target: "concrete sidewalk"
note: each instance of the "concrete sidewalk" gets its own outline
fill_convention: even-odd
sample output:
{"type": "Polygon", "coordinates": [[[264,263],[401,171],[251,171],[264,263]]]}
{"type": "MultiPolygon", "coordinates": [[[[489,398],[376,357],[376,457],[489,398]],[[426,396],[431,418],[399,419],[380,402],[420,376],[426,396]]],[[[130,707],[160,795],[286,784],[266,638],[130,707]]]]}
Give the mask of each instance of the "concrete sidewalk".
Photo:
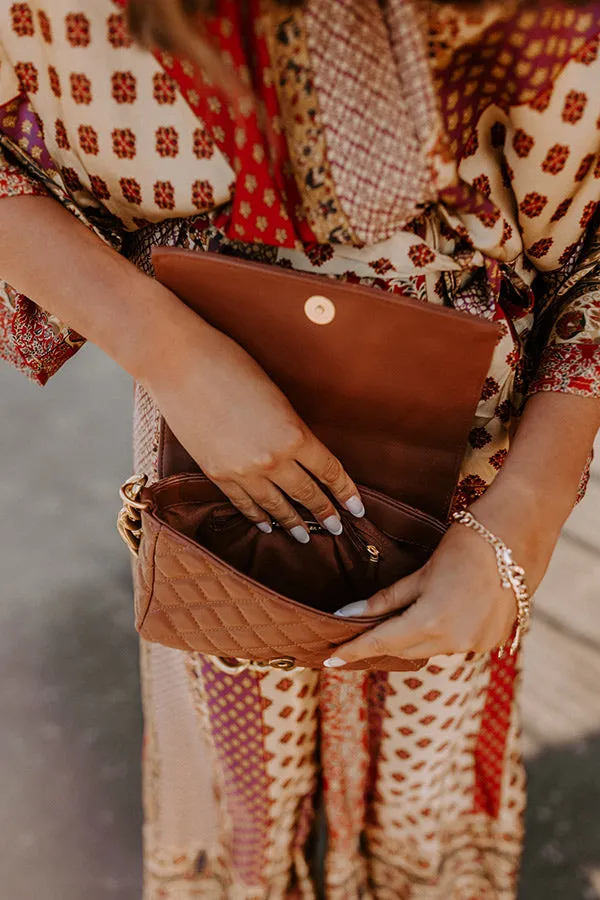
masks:
{"type": "MultiPolygon", "coordinates": [[[[0,493],[1,511],[0,696],[2,729],[0,741],[0,864],[2,900],[140,900],[140,844],[139,759],[141,731],[137,668],[137,643],[132,624],[129,559],[114,529],[118,485],[130,472],[130,381],[94,348],[85,348],[44,390],[37,388],[5,366],[0,367],[0,493]]],[[[531,798],[528,816],[528,837],[521,900],[581,900],[600,897],[600,617],[597,610],[600,579],[600,481],[594,482],[588,499],[569,525],[538,601],[538,616],[527,654],[524,707],[531,798]]]]}

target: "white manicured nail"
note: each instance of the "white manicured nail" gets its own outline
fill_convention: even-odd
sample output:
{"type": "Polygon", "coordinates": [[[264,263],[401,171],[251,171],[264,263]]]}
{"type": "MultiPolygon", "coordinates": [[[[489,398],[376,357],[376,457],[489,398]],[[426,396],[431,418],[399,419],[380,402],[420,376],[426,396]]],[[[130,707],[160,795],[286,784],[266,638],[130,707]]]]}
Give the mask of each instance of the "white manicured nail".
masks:
{"type": "Polygon", "coordinates": [[[290,533],[299,543],[305,544],[310,541],[310,537],[308,531],[302,526],[298,525],[290,529],[290,533]]]}
{"type": "Polygon", "coordinates": [[[257,528],[264,533],[268,534],[272,533],[272,526],[267,522],[260,522],[256,523],[257,528]]]}
{"type": "Polygon", "coordinates": [[[333,668],[342,666],[346,664],[346,661],[341,658],[333,656],[329,658],[324,661],[323,665],[329,668],[333,668]]]}
{"type": "Polygon", "coordinates": [[[332,515],[323,520],[324,527],[332,534],[337,536],[341,534],[343,530],[342,521],[336,516],[332,515]]]}
{"type": "Polygon", "coordinates": [[[356,517],[360,518],[365,515],[365,508],[359,496],[358,495],[354,495],[347,501],[345,505],[349,512],[356,517]]]}
{"type": "Polygon", "coordinates": [[[334,615],[342,617],[362,616],[367,610],[368,603],[365,599],[348,604],[334,612],[334,615]]]}

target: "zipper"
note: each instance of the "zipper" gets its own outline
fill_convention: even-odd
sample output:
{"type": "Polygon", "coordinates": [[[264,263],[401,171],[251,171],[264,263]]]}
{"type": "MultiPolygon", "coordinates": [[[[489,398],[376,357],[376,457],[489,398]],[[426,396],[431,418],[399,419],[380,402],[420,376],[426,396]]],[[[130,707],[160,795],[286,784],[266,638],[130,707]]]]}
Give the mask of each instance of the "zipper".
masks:
{"type": "MultiPolygon", "coordinates": [[[[370,571],[374,572],[380,561],[381,557],[381,550],[373,543],[367,543],[365,539],[360,532],[347,523],[345,523],[343,533],[350,541],[358,551],[366,555],[366,560],[370,571]]],[[[311,534],[323,534],[335,538],[318,522],[314,520],[304,521],[304,525],[311,534]]],[[[283,528],[278,522],[272,520],[271,524],[273,528],[283,528]]]]}
{"type": "Polygon", "coordinates": [[[380,558],[380,552],[378,548],[373,544],[367,544],[366,549],[368,556],[368,561],[370,566],[375,566],[379,564],[380,558]]]}

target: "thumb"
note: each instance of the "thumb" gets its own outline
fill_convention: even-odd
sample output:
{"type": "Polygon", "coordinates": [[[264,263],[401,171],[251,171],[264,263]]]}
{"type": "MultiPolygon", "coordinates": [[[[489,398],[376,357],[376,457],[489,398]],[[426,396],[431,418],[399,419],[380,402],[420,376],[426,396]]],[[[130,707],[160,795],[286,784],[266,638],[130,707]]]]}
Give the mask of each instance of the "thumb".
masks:
{"type": "Polygon", "coordinates": [[[423,572],[423,567],[407,577],[401,579],[390,586],[381,590],[368,599],[350,603],[336,611],[335,615],[341,617],[382,616],[405,608],[417,600],[421,592],[421,580],[423,572]]]}

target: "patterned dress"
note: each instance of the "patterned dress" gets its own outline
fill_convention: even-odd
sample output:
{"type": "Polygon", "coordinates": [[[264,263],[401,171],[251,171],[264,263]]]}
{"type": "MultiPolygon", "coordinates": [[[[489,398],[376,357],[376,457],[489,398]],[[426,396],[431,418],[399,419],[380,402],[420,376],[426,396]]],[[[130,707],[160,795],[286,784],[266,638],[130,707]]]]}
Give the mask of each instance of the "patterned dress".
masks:
{"type": "MultiPolygon", "coordinates": [[[[501,322],[501,332],[474,421],[455,502],[467,506],[489,486],[508,452],[511,428],[529,393],[545,390],[600,397],[600,92],[600,5],[523,7],[515,0],[468,11],[411,0],[311,0],[294,12],[269,0],[223,1],[207,28],[241,78],[251,84],[259,102],[233,101],[188,62],[133,46],[119,0],[7,0],[0,11],[0,196],[52,195],[105,240],[150,274],[149,249],[159,243],[230,253],[403,293],[501,322]]],[[[520,854],[524,790],[515,702],[518,666],[495,655],[438,657],[417,673],[319,671],[267,672],[248,666],[225,672],[214,659],[143,644],[145,855],[145,900],[278,900],[317,897],[322,883],[330,900],[514,900],[520,854]]],[[[0,283],[0,353],[41,385],[84,343],[82,338],[9,284],[0,283]]],[[[136,387],[135,467],[156,478],[158,410],[140,386],[136,387]]]]}

